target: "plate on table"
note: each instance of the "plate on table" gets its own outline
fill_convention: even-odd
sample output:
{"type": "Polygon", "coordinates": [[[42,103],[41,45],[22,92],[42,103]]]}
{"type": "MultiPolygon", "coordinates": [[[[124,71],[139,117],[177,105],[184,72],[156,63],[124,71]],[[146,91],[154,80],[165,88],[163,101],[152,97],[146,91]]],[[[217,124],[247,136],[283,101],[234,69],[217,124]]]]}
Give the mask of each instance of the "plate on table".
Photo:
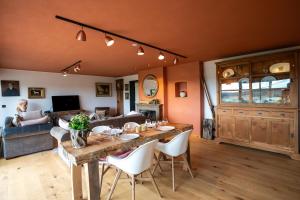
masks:
{"type": "Polygon", "coordinates": [[[135,139],[139,137],[139,134],[122,134],[119,138],[122,140],[126,141],[135,139]]]}
{"type": "Polygon", "coordinates": [[[107,126],[97,126],[98,127],[95,127],[92,129],[92,133],[95,134],[106,134],[110,133],[111,128],[107,126]]]}
{"type": "Polygon", "coordinates": [[[175,127],[173,126],[159,126],[157,129],[161,131],[169,131],[175,129],[175,127]]]}
{"type": "Polygon", "coordinates": [[[114,128],[110,130],[109,134],[112,135],[119,135],[124,131],[122,129],[114,128]]]}

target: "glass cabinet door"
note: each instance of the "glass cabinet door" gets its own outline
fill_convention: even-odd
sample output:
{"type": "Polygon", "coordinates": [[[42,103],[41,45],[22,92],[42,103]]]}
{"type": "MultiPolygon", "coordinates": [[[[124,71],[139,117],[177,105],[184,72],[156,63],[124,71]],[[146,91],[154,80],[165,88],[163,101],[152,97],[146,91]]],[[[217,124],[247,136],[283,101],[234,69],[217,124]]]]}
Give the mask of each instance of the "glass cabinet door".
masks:
{"type": "Polygon", "coordinates": [[[241,78],[243,79],[239,79],[223,80],[221,82],[221,101],[224,103],[249,103],[249,79],[247,78],[241,78]]]}
{"type": "Polygon", "coordinates": [[[262,78],[257,78],[253,79],[252,84],[252,91],[253,103],[262,104],[289,104],[290,102],[290,88],[291,80],[289,76],[266,76],[262,78]]]}

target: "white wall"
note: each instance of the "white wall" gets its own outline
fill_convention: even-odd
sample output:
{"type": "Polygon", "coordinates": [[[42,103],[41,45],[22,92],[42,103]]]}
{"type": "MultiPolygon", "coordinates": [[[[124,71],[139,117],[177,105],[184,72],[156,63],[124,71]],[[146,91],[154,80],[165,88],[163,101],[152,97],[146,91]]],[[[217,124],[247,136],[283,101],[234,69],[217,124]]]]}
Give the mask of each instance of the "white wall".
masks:
{"type": "Polygon", "coordinates": [[[0,126],[4,126],[4,120],[6,116],[13,116],[16,112],[16,105],[20,99],[28,99],[28,87],[41,87],[46,88],[46,99],[29,99],[29,105],[28,110],[42,109],[43,111],[50,110],[52,111],[52,103],[51,96],[58,95],[79,95],[81,108],[86,110],[93,111],[97,107],[105,106],[113,108],[115,111],[116,104],[115,78],[109,77],[94,76],[80,75],[68,75],[67,77],[63,77],[60,73],[55,73],[41,72],[18,70],[4,69],[0,69],[0,80],[18,80],[20,83],[20,96],[16,97],[3,97],[0,93],[0,126]],[[113,84],[112,89],[112,97],[96,97],[95,90],[95,82],[104,82],[113,84]],[[6,108],[1,108],[2,105],[6,105],[6,108]]]}
{"type": "MultiPolygon", "coordinates": [[[[124,88],[124,98],[123,96],[124,100],[124,115],[128,114],[130,111],[130,101],[128,98],[126,101],[125,97],[125,93],[129,93],[129,89],[128,91],[125,91],[125,85],[124,88]]],[[[133,81],[138,80],[138,75],[136,74],[134,75],[133,75],[121,77],[124,81],[124,85],[127,84],[129,84],[130,81],[133,81]]],[[[139,99],[136,99],[136,102],[138,102],[137,100],[139,99]]]]}
{"type": "MultiPolygon", "coordinates": [[[[292,50],[299,49],[300,49],[300,46],[295,46],[297,47],[292,47],[288,48],[280,49],[273,50],[261,52],[249,54],[238,56],[220,59],[217,60],[207,61],[203,63],[204,67],[204,75],[206,82],[211,98],[212,101],[215,106],[217,105],[216,86],[216,64],[214,63],[229,60],[242,58],[247,57],[255,56],[273,53],[292,50]]],[[[204,118],[208,118],[211,119],[212,117],[210,109],[205,95],[204,112],[204,118]]]]}

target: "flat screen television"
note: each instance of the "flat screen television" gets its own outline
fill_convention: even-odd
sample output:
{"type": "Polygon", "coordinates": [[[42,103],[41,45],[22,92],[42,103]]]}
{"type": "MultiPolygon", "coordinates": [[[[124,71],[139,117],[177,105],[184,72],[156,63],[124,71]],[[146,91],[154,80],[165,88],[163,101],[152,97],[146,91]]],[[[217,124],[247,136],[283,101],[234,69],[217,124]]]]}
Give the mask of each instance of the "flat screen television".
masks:
{"type": "Polygon", "coordinates": [[[80,109],[79,96],[77,95],[70,95],[66,96],[52,96],[53,113],[54,112],[63,111],[75,110],[79,110],[80,109]]]}

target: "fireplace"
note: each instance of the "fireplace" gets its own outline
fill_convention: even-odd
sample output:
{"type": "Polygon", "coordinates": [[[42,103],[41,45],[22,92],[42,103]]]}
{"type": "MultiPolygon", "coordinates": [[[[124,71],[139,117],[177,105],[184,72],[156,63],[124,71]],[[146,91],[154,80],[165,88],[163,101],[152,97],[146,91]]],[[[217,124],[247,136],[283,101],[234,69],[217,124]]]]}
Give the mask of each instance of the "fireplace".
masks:
{"type": "Polygon", "coordinates": [[[141,113],[153,121],[163,120],[162,119],[162,104],[146,104],[138,103],[137,105],[136,103],[136,108],[137,112],[141,113]]]}

